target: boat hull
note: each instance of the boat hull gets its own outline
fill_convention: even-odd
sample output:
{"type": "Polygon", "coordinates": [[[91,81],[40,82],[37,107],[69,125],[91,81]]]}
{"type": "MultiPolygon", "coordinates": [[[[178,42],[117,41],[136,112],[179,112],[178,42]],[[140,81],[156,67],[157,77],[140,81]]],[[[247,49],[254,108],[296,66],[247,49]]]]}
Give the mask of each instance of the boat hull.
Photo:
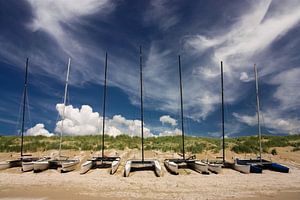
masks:
{"type": "Polygon", "coordinates": [[[32,171],[34,168],[34,163],[32,162],[22,162],[22,171],[25,172],[32,171]]]}
{"type": "Polygon", "coordinates": [[[156,160],[154,160],[154,164],[155,170],[156,175],[160,177],[161,175],[161,167],[158,161],[156,160]]]}
{"type": "Polygon", "coordinates": [[[164,163],[165,166],[168,171],[174,174],[179,174],[178,169],[178,164],[176,164],[176,163],[169,160],[165,160],[164,163]]]}
{"type": "Polygon", "coordinates": [[[289,173],[289,168],[280,164],[276,163],[272,163],[264,166],[266,167],[264,168],[274,171],[284,173],[289,173]]]}
{"type": "Polygon", "coordinates": [[[81,165],[80,174],[84,174],[88,172],[93,166],[93,161],[89,160],[85,162],[81,165]]]}
{"type": "Polygon", "coordinates": [[[68,160],[61,163],[62,169],[61,167],[61,172],[69,172],[75,170],[78,165],[80,161],[78,160],[68,160]]]}
{"type": "Polygon", "coordinates": [[[0,170],[2,170],[10,168],[10,163],[7,161],[3,161],[1,162],[0,163],[0,170]]]}
{"type": "Polygon", "coordinates": [[[131,169],[131,165],[132,161],[127,161],[125,165],[124,172],[124,177],[128,177],[130,173],[131,169]]]}
{"type": "Polygon", "coordinates": [[[250,165],[243,165],[235,163],[234,164],[234,169],[242,173],[249,174],[250,172],[250,165]]]}
{"type": "Polygon", "coordinates": [[[208,165],[206,163],[199,161],[195,160],[197,161],[189,162],[187,163],[189,167],[198,172],[203,173],[209,173],[208,169],[208,165]]]}
{"type": "Polygon", "coordinates": [[[9,169],[7,168],[17,167],[21,166],[21,160],[19,159],[15,160],[11,160],[5,161],[0,162],[0,170],[9,169]]]}
{"type": "Polygon", "coordinates": [[[112,162],[111,165],[111,172],[109,173],[114,174],[116,172],[120,164],[121,159],[119,158],[118,158],[112,162]]]}
{"type": "Polygon", "coordinates": [[[208,163],[208,169],[213,172],[218,174],[222,172],[222,164],[208,163]]]}
{"type": "Polygon", "coordinates": [[[154,170],[156,176],[160,177],[161,175],[161,167],[158,161],[156,160],[143,160],[145,161],[139,160],[128,160],[125,165],[124,172],[124,177],[128,177],[132,169],[135,168],[146,170],[151,169],[149,170],[154,170]]]}
{"type": "Polygon", "coordinates": [[[33,164],[33,168],[34,172],[38,172],[43,171],[49,168],[49,160],[47,159],[40,159],[42,160],[34,161],[33,164]]]}

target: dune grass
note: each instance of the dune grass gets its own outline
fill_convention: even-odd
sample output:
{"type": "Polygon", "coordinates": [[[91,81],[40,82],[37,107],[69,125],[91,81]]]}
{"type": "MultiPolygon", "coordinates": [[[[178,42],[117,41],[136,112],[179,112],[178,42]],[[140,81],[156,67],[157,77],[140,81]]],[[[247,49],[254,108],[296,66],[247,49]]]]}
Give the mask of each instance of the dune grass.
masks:
{"type": "MultiPolygon", "coordinates": [[[[86,136],[63,136],[62,149],[67,149],[87,151],[94,151],[101,150],[102,147],[101,136],[91,135],[86,136]]],[[[186,136],[185,139],[185,148],[186,152],[196,153],[200,153],[204,151],[211,151],[217,153],[222,149],[222,143],[221,139],[215,138],[196,137],[186,136]]],[[[181,152],[182,146],[182,140],[181,136],[166,136],[164,137],[153,137],[145,138],[144,145],[145,150],[159,150],[163,152],[171,151],[176,152],[181,152]]],[[[24,136],[24,151],[32,152],[59,149],[59,137],[57,136],[52,137],[36,136],[24,136]]],[[[226,149],[229,149],[237,153],[258,153],[259,149],[258,136],[245,136],[247,137],[227,138],[225,141],[226,145],[226,149]]],[[[282,136],[264,136],[262,138],[262,143],[263,151],[271,153],[272,149],[275,147],[284,147],[289,146],[293,147],[293,151],[298,151],[300,148],[300,135],[282,136]]],[[[112,149],[123,150],[127,148],[132,149],[141,149],[141,137],[132,137],[125,135],[120,135],[116,137],[105,135],[105,149],[112,149]]],[[[17,136],[0,136],[0,152],[20,152],[20,146],[21,138],[17,136]]]]}

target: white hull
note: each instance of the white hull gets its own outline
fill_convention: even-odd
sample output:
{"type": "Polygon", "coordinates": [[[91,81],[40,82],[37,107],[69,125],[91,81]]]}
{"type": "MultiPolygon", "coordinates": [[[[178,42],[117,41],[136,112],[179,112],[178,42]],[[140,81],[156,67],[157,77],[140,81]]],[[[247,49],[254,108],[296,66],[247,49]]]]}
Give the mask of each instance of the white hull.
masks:
{"type": "Polygon", "coordinates": [[[208,165],[207,164],[200,161],[194,161],[196,162],[192,162],[188,163],[189,166],[196,171],[202,173],[209,173],[208,169],[208,165]]]}
{"type": "Polygon", "coordinates": [[[80,174],[84,174],[88,172],[92,167],[93,165],[93,161],[87,161],[81,165],[80,174]]]}
{"type": "Polygon", "coordinates": [[[178,164],[177,164],[174,162],[167,160],[165,162],[164,160],[165,167],[166,165],[167,170],[175,174],[178,174],[178,164]]]}
{"type": "Polygon", "coordinates": [[[22,162],[22,171],[25,172],[32,171],[34,168],[34,163],[32,162],[22,162]]]}
{"type": "Polygon", "coordinates": [[[209,163],[208,164],[208,169],[213,172],[218,174],[222,172],[222,165],[221,164],[209,163]]]}
{"type": "Polygon", "coordinates": [[[156,175],[160,177],[161,175],[161,167],[158,161],[156,160],[154,160],[155,171],[156,175]]]}
{"type": "Polygon", "coordinates": [[[248,174],[250,173],[250,167],[252,166],[248,165],[242,165],[235,163],[234,165],[234,169],[240,172],[248,174]]]}
{"type": "Polygon", "coordinates": [[[13,160],[1,161],[0,164],[0,170],[1,170],[13,167],[17,167],[21,166],[21,160],[17,159],[19,160],[13,160]]]}
{"type": "Polygon", "coordinates": [[[75,170],[80,161],[78,160],[74,160],[70,161],[65,161],[60,164],[62,165],[61,172],[67,172],[75,170]]]}
{"type": "Polygon", "coordinates": [[[121,158],[118,158],[112,162],[111,165],[111,174],[114,174],[117,170],[119,166],[121,160],[119,159],[121,158]]]}
{"type": "Polygon", "coordinates": [[[161,176],[161,167],[158,161],[156,160],[144,160],[144,162],[140,160],[128,160],[125,165],[124,174],[125,177],[128,177],[130,173],[132,167],[133,168],[147,169],[151,168],[155,170],[154,171],[157,176],[161,176]]]}
{"type": "Polygon", "coordinates": [[[7,161],[3,161],[1,162],[0,163],[0,170],[2,170],[10,168],[10,163],[7,161]]]}
{"type": "Polygon", "coordinates": [[[43,159],[33,162],[33,169],[35,172],[38,171],[43,171],[49,168],[49,163],[47,159],[43,159]]]}
{"type": "Polygon", "coordinates": [[[127,161],[125,165],[124,174],[125,177],[128,177],[131,170],[131,164],[132,162],[131,161],[127,161]]]}

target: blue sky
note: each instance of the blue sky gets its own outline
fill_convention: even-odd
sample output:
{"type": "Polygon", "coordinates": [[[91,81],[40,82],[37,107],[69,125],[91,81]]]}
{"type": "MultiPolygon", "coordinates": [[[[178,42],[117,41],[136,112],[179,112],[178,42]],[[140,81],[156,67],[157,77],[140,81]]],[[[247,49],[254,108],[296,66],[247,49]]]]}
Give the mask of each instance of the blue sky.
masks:
{"type": "Polygon", "coordinates": [[[257,64],[259,76],[263,134],[300,134],[300,95],[299,91],[300,63],[300,4],[298,0],[278,1],[244,1],[240,0],[226,1],[180,1],[154,0],[150,1],[100,0],[59,0],[53,1],[23,0],[0,0],[0,70],[0,88],[1,92],[0,107],[0,135],[18,135],[19,123],[19,112],[22,97],[26,57],[29,57],[29,86],[28,90],[29,110],[26,121],[27,134],[46,134],[63,132],[68,135],[97,134],[101,118],[105,52],[108,51],[108,78],[107,133],[113,135],[124,133],[132,135],[139,135],[140,126],[139,115],[139,45],[143,45],[144,71],[144,98],[146,135],[171,135],[180,133],[180,114],[179,83],[177,57],[180,53],[182,61],[185,125],[187,134],[212,137],[220,137],[220,99],[220,61],[224,62],[225,123],[226,135],[230,137],[256,134],[255,86],[253,64],[257,64]],[[69,56],[71,60],[69,100],[63,127],[61,118],[63,109],[61,105],[64,89],[64,82],[69,56]]]}

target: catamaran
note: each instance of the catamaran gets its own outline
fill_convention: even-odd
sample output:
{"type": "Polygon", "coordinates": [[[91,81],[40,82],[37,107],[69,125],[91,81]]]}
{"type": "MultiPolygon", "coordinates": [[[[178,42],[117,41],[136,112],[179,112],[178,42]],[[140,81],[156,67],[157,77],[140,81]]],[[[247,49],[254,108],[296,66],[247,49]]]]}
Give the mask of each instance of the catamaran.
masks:
{"type": "Polygon", "coordinates": [[[258,127],[259,147],[259,157],[254,159],[239,159],[237,158],[235,159],[234,168],[235,169],[244,173],[262,173],[262,169],[267,169],[280,172],[287,173],[289,172],[289,168],[280,164],[276,163],[263,159],[262,158],[262,148],[261,137],[260,114],[260,108],[259,93],[258,76],[256,64],[254,64],[254,69],[256,88],[256,101],[257,107],[256,105],[257,111],[257,123],[258,127]],[[249,166],[251,167],[249,169],[248,165],[249,166]],[[244,166],[243,170],[242,166],[244,166]]]}
{"type": "Polygon", "coordinates": [[[155,171],[156,176],[161,176],[161,167],[158,160],[152,159],[145,159],[144,156],[144,133],[143,128],[144,124],[143,107],[143,65],[142,52],[142,48],[140,45],[140,100],[141,120],[141,133],[142,153],[142,159],[140,160],[135,159],[129,160],[128,159],[125,165],[124,176],[127,177],[128,177],[131,171],[137,168],[140,169],[151,169],[155,171]]]}
{"type": "Polygon", "coordinates": [[[184,133],[183,114],[183,92],[181,70],[181,63],[180,56],[179,54],[178,58],[179,76],[180,88],[180,92],[181,112],[181,122],[182,142],[182,158],[176,159],[166,159],[164,162],[166,169],[170,172],[174,174],[179,174],[179,168],[187,167],[192,169],[200,173],[204,173],[207,174],[209,173],[207,164],[199,160],[196,160],[196,156],[192,156],[187,158],[185,156],[184,137],[184,133]]]}
{"type": "Polygon", "coordinates": [[[27,57],[25,67],[25,75],[23,99],[22,113],[22,117],[21,134],[20,159],[11,160],[0,162],[0,169],[5,169],[13,167],[22,167],[22,171],[24,172],[33,170],[33,165],[32,161],[34,161],[40,159],[36,157],[32,157],[31,155],[26,155],[25,156],[23,147],[24,145],[24,139],[25,125],[26,107],[27,101],[26,103],[27,97],[28,77],[29,60],[27,57]]]}
{"type": "Polygon", "coordinates": [[[107,53],[106,51],[105,58],[105,64],[104,81],[103,100],[103,111],[102,116],[103,114],[102,129],[102,156],[95,156],[91,158],[93,159],[88,160],[84,163],[81,166],[80,174],[83,174],[89,171],[91,168],[96,167],[100,167],[102,168],[110,166],[112,168],[111,169],[110,173],[113,174],[116,172],[119,166],[121,159],[120,157],[105,156],[104,151],[105,146],[104,145],[105,126],[106,106],[106,100],[107,80],[107,66],[108,68],[107,61],[107,53]]]}
{"type": "MultiPolygon", "coordinates": [[[[207,160],[209,159],[202,161],[208,164],[208,169],[213,172],[218,174],[222,172],[222,167],[227,167],[228,164],[226,163],[225,154],[225,134],[224,111],[224,89],[223,84],[224,86],[223,71],[223,61],[221,61],[221,99],[221,105],[222,127],[222,161],[218,160],[207,160]]],[[[217,157],[218,159],[221,157],[217,157]]]]}
{"type": "Polygon", "coordinates": [[[74,170],[81,160],[77,159],[70,159],[69,160],[67,156],[62,156],[61,153],[63,129],[63,125],[65,117],[66,103],[68,88],[69,76],[70,70],[71,60],[69,57],[68,63],[66,80],[65,87],[64,100],[63,105],[64,105],[63,109],[62,120],[62,124],[60,134],[59,154],[58,157],[53,158],[47,157],[49,158],[43,158],[37,161],[33,162],[34,166],[34,171],[36,172],[45,170],[49,168],[57,168],[61,167],[61,172],[68,172],[74,170]]]}

